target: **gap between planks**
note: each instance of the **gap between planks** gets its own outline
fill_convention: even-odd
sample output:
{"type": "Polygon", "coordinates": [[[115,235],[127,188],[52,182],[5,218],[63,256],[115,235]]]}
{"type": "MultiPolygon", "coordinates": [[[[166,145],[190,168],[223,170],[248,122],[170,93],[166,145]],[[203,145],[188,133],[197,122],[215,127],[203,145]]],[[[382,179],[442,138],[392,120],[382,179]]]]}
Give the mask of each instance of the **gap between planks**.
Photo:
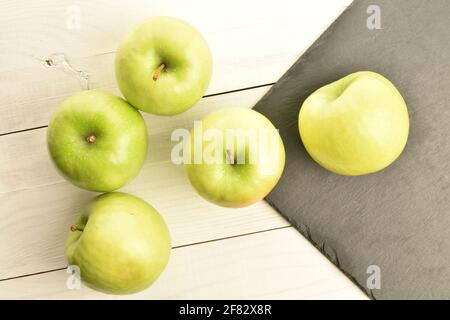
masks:
{"type": "MultiPolygon", "coordinates": [[[[204,95],[200,100],[205,98],[235,93],[239,92],[271,86],[275,84],[274,82],[270,83],[269,83],[258,85],[242,88],[226,91],[215,93],[204,95]]],[[[42,126],[34,127],[4,133],[0,133],[0,137],[3,136],[19,133],[24,132],[41,129],[49,127],[47,126],[49,125],[44,125],[42,126]]],[[[143,113],[145,112],[141,111],[139,112],[143,113]]]]}
{"type": "MultiPolygon", "coordinates": [[[[282,226],[253,232],[249,232],[237,235],[229,236],[213,239],[202,241],[186,244],[176,246],[172,247],[172,250],[176,250],[176,249],[188,247],[192,246],[205,244],[213,242],[228,240],[230,239],[244,237],[262,233],[265,233],[282,229],[292,228],[292,225],[288,225],[286,226],[282,226]]],[[[64,267],[47,270],[17,276],[1,279],[0,278],[0,282],[13,280],[22,278],[26,277],[30,277],[43,274],[48,273],[65,270],[67,266],[64,267]]]]}

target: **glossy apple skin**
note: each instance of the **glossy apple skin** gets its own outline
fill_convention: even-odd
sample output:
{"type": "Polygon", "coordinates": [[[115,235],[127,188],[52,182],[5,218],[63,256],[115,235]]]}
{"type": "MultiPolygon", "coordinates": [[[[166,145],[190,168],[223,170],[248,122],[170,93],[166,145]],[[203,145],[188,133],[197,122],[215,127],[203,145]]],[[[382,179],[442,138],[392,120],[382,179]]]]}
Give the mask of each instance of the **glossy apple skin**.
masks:
{"type": "Polygon", "coordinates": [[[91,191],[106,192],[115,190],[123,186],[138,174],[144,162],[147,152],[147,132],[145,123],[140,113],[121,98],[98,90],[89,90],[76,93],[67,99],[54,114],[50,122],[47,132],[47,143],[49,152],[53,161],[61,174],[69,181],[77,186],[91,191]],[[88,142],[87,138],[93,134],[96,138],[95,142],[88,142]]]}
{"type": "MultiPolygon", "coordinates": [[[[232,164],[225,162],[218,164],[205,163],[195,164],[193,158],[191,164],[185,164],[185,170],[189,180],[197,192],[205,199],[220,206],[234,208],[245,207],[261,200],[275,187],[283,172],[285,163],[285,152],[283,143],[279,134],[275,131],[278,142],[278,149],[264,154],[265,161],[261,161],[256,163],[232,164]]],[[[240,129],[244,130],[253,129],[262,129],[275,130],[273,124],[263,115],[251,109],[243,108],[226,108],[210,113],[202,119],[203,133],[210,128],[214,128],[223,132],[227,129],[240,129]]],[[[194,143],[195,135],[192,129],[190,146],[192,158],[194,155],[194,143]]],[[[249,152],[248,143],[240,149],[233,151],[237,154],[249,152]]],[[[205,150],[209,143],[204,135],[200,139],[205,150]]],[[[225,157],[225,148],[223,152],[225,157]]]]}
{"type": "Polygon", "coordinates": [[[306,149],[313,159],[323,167],[337,174],[353,176],[362,175],[376,172],[386,167],[396,160],[403,150],[407,142],[409,129],[409,120],[407,107],[403,98],[399,92],[391,82],[377,73],[366,71],[351,74],[337,81],[318,89],[306,99],[301,107],[299,115],[299,129],[301,138],[306,149]]]}
{"type": "Polygon", "coordinates": [[[115,294],[130,294],[143,290],[152,284],[161,274],[168,262],[171,249],[171,242],[168,229],[163,219],[155,209],[143,200],[128,194],[115,192],[101,195],[94,199],[82,212],[75,225],[75,231],[70,230],[66,243],[66,255],[69,265],[77,265],[80,269],[81,279],[90,287],[103,292],[115,294]]]}
{"type": "Polygon", "coordinates": [[[121,42],[117,50],[115,63],[116,69],[116,78],[120,89],[125,98],[135,107],[146,112],[159,115],[172,115],[180,113],[193,106],[204,94],[208,86],[212,72],[212,60],[209,48],[205,40],[192,26],[181,20],[170,17],[154,17],[146,20],[134,27],[131,31],[121,42]],[[162,64],[166,65],[155,82],[153,78],[156,70],[162,64]]]}

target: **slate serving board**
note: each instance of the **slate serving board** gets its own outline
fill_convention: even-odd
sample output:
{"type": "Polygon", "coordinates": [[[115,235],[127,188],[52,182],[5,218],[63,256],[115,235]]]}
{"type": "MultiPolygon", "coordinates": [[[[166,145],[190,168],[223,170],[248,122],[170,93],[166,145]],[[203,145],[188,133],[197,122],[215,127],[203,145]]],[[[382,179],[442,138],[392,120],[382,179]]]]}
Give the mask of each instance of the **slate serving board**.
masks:
{"type": "Polygon", "coordinates": [[[450,1],[446,0],[356,0],[287,72],[256,105],[255,109],[268,117],[280,131],[286,150],[286,166],[281,181],[266,200],[293,223],[301,232],[370,296],[375,299],[395,299],[418,298],[423,299],[450,298],[450,1]],[[383,74],[395,84],[407,102],[410,118],[410,134],[406,149],[396,162],[381,172],[359,177],[340,176],[327,171],[314,162],[305,151],[299,136],[297,124],[300,105],[315,89],[349,74],[361,70],[371,70],[383,74]],[[370,30],[367,26],[368,8],[372,4],[380,6],[381,29],[370,30]],[[380,288],[367,288],[367,279],[375,287],[372,264],[380,268],[380,288]]]}

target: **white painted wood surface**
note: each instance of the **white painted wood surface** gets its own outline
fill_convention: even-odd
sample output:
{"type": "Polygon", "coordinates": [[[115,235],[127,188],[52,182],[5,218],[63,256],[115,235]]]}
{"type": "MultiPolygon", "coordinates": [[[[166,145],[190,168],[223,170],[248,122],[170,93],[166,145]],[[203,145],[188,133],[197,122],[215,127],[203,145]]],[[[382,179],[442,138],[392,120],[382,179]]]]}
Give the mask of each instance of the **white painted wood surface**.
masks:
{"type": "MultiPolygon", "coordinates": [[[[295,230],[291,227],[280,229],[174,249],[167,269],[151,288],[134,295],[127,296],[124,298],[137,299],[266,299],[366,299],[365,295],[354,287],[350,280],[343,278],[339,271],[295,230]]],[[[1,282],[4,298],[98,299],[111,299],[124,297],[106,295],[82,286],[81,289],[68,290],[66,284],[69,276],[64,269],[52,272],[1,282]]]]}
{"type": "Polygon", "coordinates": [[[0,105],[0,134],[13,131],[46,125],[53,110],[69,95],[80,88],[79,79],[57,67],[48,67],[44,61],[56,53],[64,54],[74,69],[85,71],[90,75],[92,87],[115,91],[116,87],[113,64],[114,52],[119,41],[132,25],[144,18],[153,15],[170,15],[184,19],[199,29],[209,43],[213,55],[214,71],[208,94],[222,92],[275,82],[300,55],[340,13],[351,0],[286,0],[282,1],[264,0],[242,1],[238,0],[216,1],[192,0],[187,1],[177,0],[122,0],[118,1],[98,0],[94,1],[50,0],[35,1],[27,0],[2,1],[0,13],[0,87],[2,91],[2,101],[0,105]],[[80,29],[68,29],[67,24],[72,27],[70,10],[80,10],[80,29]]]}
{"type": "Polygon", "coordinates": [[[365,298],[364,294],[330,263],[264,201],[240,210],[221,208],[208,203],[195,194],[184,175],[182,168],[170,163],[170,133],[176,128],[190,128],[193,121],[214,110],[228,106],[251,107],[344,9],[351,0],[281,1],[227,1],[137,0],[103,1],[22,0],[0,2],[0,91],[0,144],[0,298],[71,298],[118,298],[101,294],[89,289],[69,290],[64,286],[68,276],[64,270],[63,243],[69,227],[80,208],[96,194],[75,188],[59,176],[50,161],[45,144],[45,127],[50,115],[65,98],[82,87],[80,79],[59,65],[47,67],[45,60],[64,56],[75,70],[81,70],[89,74],[90,88],[101,88],[118,94],[113,68],[114,51],[119,40],[133,24],[145,17],[155,15],[170,15],[185,19],[199,29],[210,44],[214,59],[214,75],[206,97],[186,113],[172,117],[144,116],[149,129],[150,148],[147,160],[140,175],[122,190],[144,198],[157,208],[168,222],[175,248],[168,268],[154,286],[133,298],[365,298]],[[71,15],[78,10],[80,14],[80,28],[70,29],[71,15]]]}

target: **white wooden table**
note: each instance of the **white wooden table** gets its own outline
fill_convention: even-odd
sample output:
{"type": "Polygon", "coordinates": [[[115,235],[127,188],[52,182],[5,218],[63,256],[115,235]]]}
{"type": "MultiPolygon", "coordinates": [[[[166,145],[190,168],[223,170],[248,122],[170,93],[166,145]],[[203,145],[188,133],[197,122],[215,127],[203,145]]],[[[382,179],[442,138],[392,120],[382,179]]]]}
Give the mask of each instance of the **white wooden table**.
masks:
{"type": "Polygon", "coordinates": [[[0,298],[64,299],[77,298],[116,298],[85,288],[70,291],[65,284],[68,278],[64,256],[64,241],[71,224],[80,210],[95,194],[74,187],[58,175],[47,154],[45,135],[49,116],[66,97],[85,86],[85,82],[75,70],[88,74],[90,88],[100,88],[119,94],[115,81],[113,63],[115,50],[119,40],[137,21],[152,15],[169,15],[184,19],[200,30],[210,45],[214,60],[214,74],[206,96],[189,111],[174,117],[144,116],[149,129],[150,148],[147,160],[139,176],[123,189],[148,201],[160,211],[169,225],[174,247],[169,265],[154,285],[145,291],[125,298],[179,299],[216,298],[313,299],[317,298],[366,299],[365,295],[264,201],[243,209],[226,209],[207,203],[193,191],[181,167],[170,162],[170,133],[176,128],[190,128],[193,121],[216,109],[229,106],[252,107],[288,68],[349,4],[352,0],[204,1],[163,0],[77,1],[55,0],[1,0],[0,6],[0,298]],[[45,63],[50,57],[55,65],[45,63]]]}

